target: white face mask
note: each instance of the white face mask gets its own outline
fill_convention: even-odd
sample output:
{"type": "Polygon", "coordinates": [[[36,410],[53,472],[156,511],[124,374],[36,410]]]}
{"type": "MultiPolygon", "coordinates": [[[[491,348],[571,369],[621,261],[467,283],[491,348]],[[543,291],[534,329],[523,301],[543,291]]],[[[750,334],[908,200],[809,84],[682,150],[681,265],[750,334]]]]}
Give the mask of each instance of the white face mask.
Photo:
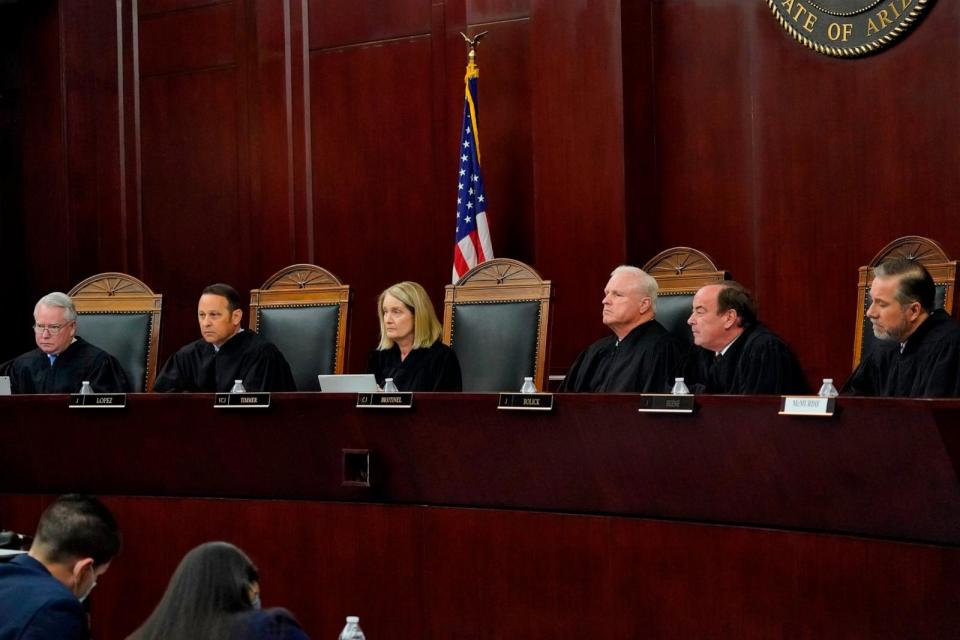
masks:
{"type": "Polygon", "coordinates": [[[97,584],[97,576],[93,564],[90,565],[90,570],[93,576],[93,579],[90,585],[82,595],[78,595],[78,599],[81,603],[85,601],[92,591],[97,584]]]}

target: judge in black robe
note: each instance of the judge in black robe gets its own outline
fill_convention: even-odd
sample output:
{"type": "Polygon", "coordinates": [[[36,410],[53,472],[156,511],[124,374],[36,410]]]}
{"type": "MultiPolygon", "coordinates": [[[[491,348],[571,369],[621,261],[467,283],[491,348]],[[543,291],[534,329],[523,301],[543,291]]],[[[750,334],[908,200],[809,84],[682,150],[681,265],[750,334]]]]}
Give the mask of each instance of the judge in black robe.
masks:
{"type": "Polygon", "coordinates": [[[38,348],[19,356],[6,364],[0,374],[10,376],[12,394],[65,394],[79,393],[83,381],[89,381],[95,393],[125,393],[130,391],[130,386],[124,370],[115,357],[76,336],[72,343],[51,362],[48,355],[38,348]]]}
{"type": "Polygon", "coordinates": [[[461,369],[455,352],[439,339],[442,329],[426,291],[416,282],[404,281],[389,287],[380,294],[377,305],[381,332],[380,345],[370,353],[367,371],[375,375],[378,386],[383,387],[387,378],[391,378],[400,392],[443,392],[462,391],[461,369]]]}
{"type": "Polygon", "coordinates": [[[671,389],[682,351],[680,341],[655,320],[655,304],[658,287],[653,278],[636,267],[622,266],[613,271],[604,291],[603,306],[603,323],[614,333],[591,345],[579,355],[559,388],[560,392],[642,392],[663,393],[671,389]]]}
{"type": "Polygon", "coordinates": [[[688,387],[694,393],[727,394],[802,394],[810,391],[796,358],[785,342],[756,319],[756,309],[749,291],[732,280],[721,284],[704,286],[694,296],[692,313],[689,321],[696,346],[689,352],[683,367],[683,376],[688,387]]]}
{"type": "Polygon", "coordinates": [[[960,327],[942,310],[934,310],[935,286],[931,277],[920,264],[903,259],[893,259],[876,267],[871,285],[871,304],[866,314],[872,322],[874,333],[878,339],[844,386],[843,393],[849,395],[934,398],[939,397],[960,397],[960,327]]]}
{"type": "Polygon", "coordinates": [[[236,380],[242,380],[246,392],[271,392],[296,391],[296,386],[288,363],[277,348],[254,332],[240,329],[242,310],[238,292],[228,285],[216,284],[205,288],[198,305],[198,317],[202,338],[183,347],[170,357],[159,372],[154,385],[154,392],[230,392],[236,380]]]}

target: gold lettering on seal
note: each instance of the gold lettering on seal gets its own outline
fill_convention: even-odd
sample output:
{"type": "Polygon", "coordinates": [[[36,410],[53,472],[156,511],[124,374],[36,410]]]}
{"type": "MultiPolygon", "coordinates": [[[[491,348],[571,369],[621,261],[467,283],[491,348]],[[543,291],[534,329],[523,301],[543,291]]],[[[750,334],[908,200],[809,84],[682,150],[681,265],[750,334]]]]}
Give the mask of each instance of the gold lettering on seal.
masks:
{"type": "Polygon", "coordinates": [[[841,41],[846,42],[852,33],[853,27],[852,23],[842,23],[833,22],[828,26],[827,33],[828,38],[833,41],[841,40],[841,41]]]}

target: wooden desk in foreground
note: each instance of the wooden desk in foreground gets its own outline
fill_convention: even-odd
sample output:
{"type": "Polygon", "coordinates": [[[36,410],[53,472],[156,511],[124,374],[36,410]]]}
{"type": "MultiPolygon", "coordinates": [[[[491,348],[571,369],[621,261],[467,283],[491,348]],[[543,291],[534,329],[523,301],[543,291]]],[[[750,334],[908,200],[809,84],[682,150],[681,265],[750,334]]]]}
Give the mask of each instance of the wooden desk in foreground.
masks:
{"type": "Polygon", "coordinates": [[[212,395],[174,396],[132,395],[126,410],[68,410],[66,396],[0,397],[0,526],[29,531],[50,495],[77,490],[107,496],[126,533],[126,549],[93,598],[99,638],[122,637],[147,615],[182,553],[205,539],[228,539],[249,551],[264,573],[264,604],[290,606],[315,637],[334,637],[345,615],[357,613],[370,638],[580,637],[604,627],[608,637],[939,637],[960,625],[960,480],[960,402],[842,399],[834,418],[778,417],[779,398],[702,397],[693,416],[640,414],[634,395],[558,396],[553,412],[498,411],[494,395],[417,394],[412,410],[356,409],[355,397],[278,393],[267,410],[215,410],[212,395]],[[357,486],[359,458],[344,457],[369,451],[371,487],[357,486]]]}

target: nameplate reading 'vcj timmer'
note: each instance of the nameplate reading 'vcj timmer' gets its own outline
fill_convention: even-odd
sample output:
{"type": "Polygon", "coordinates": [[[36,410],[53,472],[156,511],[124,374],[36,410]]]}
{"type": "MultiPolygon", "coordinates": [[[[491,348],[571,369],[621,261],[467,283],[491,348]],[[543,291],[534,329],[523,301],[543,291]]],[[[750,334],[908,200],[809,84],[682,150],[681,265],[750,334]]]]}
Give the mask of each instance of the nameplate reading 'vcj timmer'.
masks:
{"type": "Polygon", "coordinates": [[[782,27],[798,41],[820,53],[838,57],[856,57],[878,51],[891,44],[900,37],[919,19],[934,0],[766,0],[782,27]]]}

